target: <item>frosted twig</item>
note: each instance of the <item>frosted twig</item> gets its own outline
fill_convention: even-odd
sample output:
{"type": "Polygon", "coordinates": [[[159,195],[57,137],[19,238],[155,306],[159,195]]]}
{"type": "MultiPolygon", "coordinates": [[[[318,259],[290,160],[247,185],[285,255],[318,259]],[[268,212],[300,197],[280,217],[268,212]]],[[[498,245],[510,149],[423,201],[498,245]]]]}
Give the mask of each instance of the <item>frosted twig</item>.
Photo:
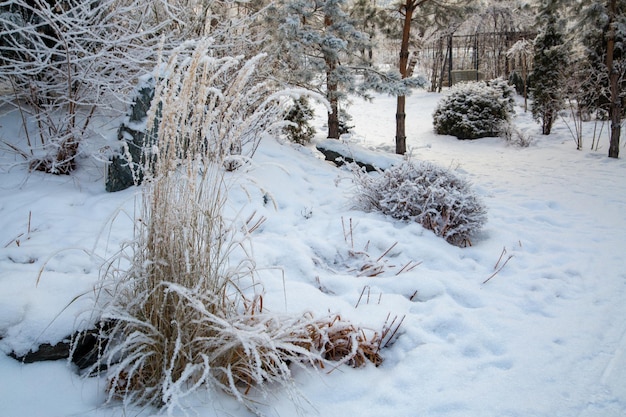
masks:
{"type": "Polygon", "coordinates": [[[512,257],[513,259],[513,255],[509,255],[509,256],[503,264],[490,276],[484,281],[481,283],[484,284],[486,283],[498,274],[505,266],[512,257]]]}
{"type": "Polygon", "coordinates": [[[364,286],[357,302],[355,306],[356,309],[359,305],[366,290],[367,289],[368,291],[368,295],[367,302],[369,305],[369,301],[370,287],[368,286],[364,286]]]}

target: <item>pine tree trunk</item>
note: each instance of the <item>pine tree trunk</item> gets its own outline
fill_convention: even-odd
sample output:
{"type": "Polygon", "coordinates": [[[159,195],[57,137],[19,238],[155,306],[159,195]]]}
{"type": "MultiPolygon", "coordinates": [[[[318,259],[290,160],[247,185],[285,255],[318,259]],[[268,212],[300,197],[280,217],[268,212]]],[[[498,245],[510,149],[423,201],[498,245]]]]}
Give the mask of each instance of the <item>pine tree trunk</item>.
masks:
{"type": "Polygon", "coordinates": [[[552,126],[553,124],[553,113],[551,109],[549,109],[545,111],[543,115],[542,132],[543,135],[550,135],[552,126]]]}
{"type": "MultiPolygon", "coordinates": [[[[337,65],[336,58],[329,55],[325,55],[326,73],[326,97],[329,102],[331,110],[328,114],[328,138],[339,139],[339,128],[338,87],[338,83],[334,80],[335,76],[334,72],[335,72],[337,65]]],[[[324,18],[324,23],[325,27],[331,26],[333,22],[330,16],[326,15],[324,18]]]]}
{"type": "Polygon", "coordinates": [[[336,84],[335,89],[332,93],[329,86],[328,94],[330,94],[329,99],[330,106],[331,110],[328,114],[328,138],[339,139],[339,128],[338,105],[338,101],[336,95],[336,84]]]}
{"type": "MultiPolygon", "coordinates": [[[[407,71],[409,56],[409,45],[411,22],[413,13],[417,2],[414,0],[407,0],[400,10],[404,9],[404,22],[402,39],[399,64],[399,72],[404,80],[407,76],[407,71]]],[[[397,99],[396,126],[396,153],[402,155],[406,153],[406,135],[405,127],[406,115],[405,110],[406,96],[398,96],[397,99]]]]}
{"type": "Polygon", "coordinates": [[[405,125],[406,117],[405,108],[406,96],[398,96],[397,99],[396,126],[396,154],[403,155],[406,153],[406,140],[405,125]]]}
{"type": "Polygon", "coordinates": [[[329,102],[331,111],[328,114],[328,138],[339,139],[339,117],[338,94],[338,85],[336,81],[333,81],[333,73],[336,68],[336,63],[332,57],[326,57],[327,75],[326,73],[327,81],[327,88],[326,97],[329,102]]]}
{"type": "Polygon", "coordinates": [[[411,58],[409,60],[407,71],[407,77],[411,77],[412,76],[419,57],[417,51],[415,51],[411,54],[411,58]]]}
{"type": "Polygon", "coordinates": [[[609,73],[609,84],[611,99],[609,111],[611,123],[609,153],[608,157],[618,158],[619,154],[619,145],[621,130],[621,104],[618,87],[619,75],[617,70],[614,66],[614,51],[616,34],[614,24],[616,12],[616,0],[610,0],[609,5],[609,29],[607,41],[607,69],[609,73]]]}
{"type": "Polygon", "coordinates": [[[526,56],[523,56],[522,61],[522,68],[523,86],[524,108],[524,112],[526,113],[528,109],[528,85],[527,67],[528,65],[526,56]]]}

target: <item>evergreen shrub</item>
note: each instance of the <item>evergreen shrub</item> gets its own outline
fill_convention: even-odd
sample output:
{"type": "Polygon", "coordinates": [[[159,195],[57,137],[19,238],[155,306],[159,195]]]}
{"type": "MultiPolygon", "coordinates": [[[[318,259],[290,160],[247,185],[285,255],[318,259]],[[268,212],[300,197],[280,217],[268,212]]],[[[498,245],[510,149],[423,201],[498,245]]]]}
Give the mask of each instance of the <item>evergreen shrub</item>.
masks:
{"type": "Polygon", "coordinates": [[[310,122],[314,116],[314,112],[309,103],[308,99],[305,97],[300,97],[293,103],[286,116],[286,121],[292,122],[282,130],[291,141],[301,144],[305,144],[309,143],[317,131],[311,126],[310,122]]]}
{"type": "Polygon", "coordinates": [[[472,190],[469,182],[450,171],[430,163],[405,161],[401,164],[374,175],[367,174],[355,166],[353,170],[355,177],[357,208],[378,211],[397,219],[415,221],[457,247],[471,245],[470,237],[480,230],[486,221],[486,209],[478,197],[472,190]]]}
{"type": "Polygon", "coordinates": [[[508,123],[514,114],[514,89],[501,79],[486,82],[481,81],[458,84],[452,87],[451,93],[438,103],[433,116],[435,133],[455,136],[459,139],[475,139],[485,137],[498,136],[503,126],[508,123]]]}

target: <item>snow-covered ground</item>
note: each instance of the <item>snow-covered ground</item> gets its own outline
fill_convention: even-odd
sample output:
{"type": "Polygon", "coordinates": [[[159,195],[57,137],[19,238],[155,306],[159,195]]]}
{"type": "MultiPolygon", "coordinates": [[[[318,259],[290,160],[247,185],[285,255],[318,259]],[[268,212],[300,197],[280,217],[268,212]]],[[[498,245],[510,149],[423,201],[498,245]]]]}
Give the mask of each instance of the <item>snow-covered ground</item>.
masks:
{"type": "MultiPolygon", "coordinates": [[[[250,166],[232,191],[231,208],[268,218],[252,236],[254,255],[265,292],[264,307],[277,312],[336,313],[364,327],[380,330],[387,317],[405,317],[394,345],[383,350],[384,364],[358,369],[343,367],[318,372],[293,369],[297,386],[304,396],[295,407],[287,392],[277,389],[272,398],[259,398],[260,409],[270,416],[317,415],[321,416],[468,417],[623,417],[626,407],[626,160],[607,158],[608,139],[604,135],[599,151],[590,151],[592,124],[588,124],[584,151],[577,151],[565,125],[559,119],[552,135],[543,138],[537,125],[518,107],[517,126],[537,139],[529,148],[514,147],[495,137],[468,142],[432,133],[432,112],[441,95],[419,92],[407,98],[407,136],[413,157],[448,166],[470,179],[488,208],[488,224],[469,248],[454,247],[419,226],[352,209],[350,174],[325,162],[312,147],[300,147],[269,140],[263,142],[250,166]],[[359,277],[353,270],[369,259],[375,261],[393,246],[381,259],[385,272],[375,278],[359,277]],[[397,274],[403,266],[420,263],[414,269],[397,274]],[[364,252],[357,257],[349,255],[352,249],[364,252]],[[270,196],[275,204],[263,204],[270,196]]],[[[0,351],[23,353],[42,342],[56,342],[89,321],[92,290],[105,259],[113,255],[122,242],[132,237],[132,216],[139,201],[137,188],[111,194],[104,192],[104,164],[92,155],[80,160],[80,169],[70,177],[28,172],[16,155],[2,150],[0,166],[0,351]]],[[[157,415],[156,409],[123,409],[117,404],[104,405],[105,380],[79,377],[67,361],[22,364],[0,354],[0,417],[109,416],[157,415]]],[[[394,149],[395,98],[379,96],[371,104],[357,99],[348,111],[354,116],[352,142],[387,153],[394,149]]],[[[223,394],[208,392],[188,400],[189,408],[178,413],[202,416],[250,416],[244,408],[223,394]]],[[[14,115],[0,119],[0,139],[19,144],[20,131],[14,115]]],[[[101,130],[111,143],[116,134],[114,125],[101,130]]],[[[318,138],[324,137],[323,118],[317,118],[318,138]]]]}

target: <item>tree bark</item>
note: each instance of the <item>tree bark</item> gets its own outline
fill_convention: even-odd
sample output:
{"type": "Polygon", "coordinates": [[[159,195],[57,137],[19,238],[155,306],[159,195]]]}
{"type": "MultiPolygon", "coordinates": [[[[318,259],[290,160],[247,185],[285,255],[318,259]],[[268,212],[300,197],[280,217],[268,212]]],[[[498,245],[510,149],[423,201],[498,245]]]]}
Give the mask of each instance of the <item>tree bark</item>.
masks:
{"type": "Polygon", "coordinates": [[[543,115],[542,132],[543,135],[550,135],[553,124],[554,117],[552,108],[545,111],[543,115]]]}
{"type": "Polygon", "coordinates": [[[338,85],[336,81],[334,81],[334,72],[336,68],[336,61],[331,57],[328,56],[324,59],[326,60],[327,72],[326,76],[327,78],[327,88],[326,97],[329,102],[331,111],[328,114],[328,138],[339,139],[339,117],[338,94],[338,85]]]}
{"type": "MultiPolygon", "coordinates": [[[[326,85],[327,89],[326,93],[326,97],[329,102],[331,111],[328,114],[328,138],[339,139],[338,89],[338,84],[335,78],[335,72],[337,65],[336,59],[330,55],[325,55],[326,71],[326,85]]],[[[324,23],[326,27],[332,26],[332,20],[330,16],[326,15],[324,18],[324,23]]]]}
{"type": "Polygon", "coordinates": [[[327,89],[327,93],[328,99],[330,104],[331,112],[328,112],[328,138],[339,139],[339,121],[338,112],[337,85],[335,84],[328,84],[327,89]]]}
{"type": "Polygon", "coordinates": [[[522,68],[523,86],[524,108],[524,112],[526,113],[528,109],[528,85],[527,87],[528,82],[527,71],[528,68],[527,57],[524,51],[522,58],[522,63],[521,61],[522,68]]]}
{"type": "Polygon", "coordinates": [[[406,153],[406,138],[405,127],[406,115],[405,108],[406,96],[398,96],[397,99],[396,126],[396,154],[403,155],[406,153]]]}
{"type": "MultiPolygon", "coordinates": [[[[399,65],[399,72],[404,80],[407,76],[407,71],[409,56],[409,46],[411,22],[413,14],[418,2],[415,0],[407,0],[401,7],[400,11],[404,10],[404,22],[400,54],[399,65]]],[[[406,132],[405,127],[406,115],[405,110],[406,96],[397,96],[396,127],[396,153],[402,155],[406,153],[406,132]]]]}
{"type": "Polygon", "coordinates": [[[608,157],[618,158],[619,154],[619,146],[621,130],[621,102],[618,85],[619,81],[619,75],[617,70],[614,66],[614,51],[616,34],[614,25],[616,13],[616,6],[617,0],[609,0],[609,24],[607,42],[607,56],[606,63],[609,74],[609,84],[611,100],[609,112],[611,123],[609,153],[608,157]]]}

